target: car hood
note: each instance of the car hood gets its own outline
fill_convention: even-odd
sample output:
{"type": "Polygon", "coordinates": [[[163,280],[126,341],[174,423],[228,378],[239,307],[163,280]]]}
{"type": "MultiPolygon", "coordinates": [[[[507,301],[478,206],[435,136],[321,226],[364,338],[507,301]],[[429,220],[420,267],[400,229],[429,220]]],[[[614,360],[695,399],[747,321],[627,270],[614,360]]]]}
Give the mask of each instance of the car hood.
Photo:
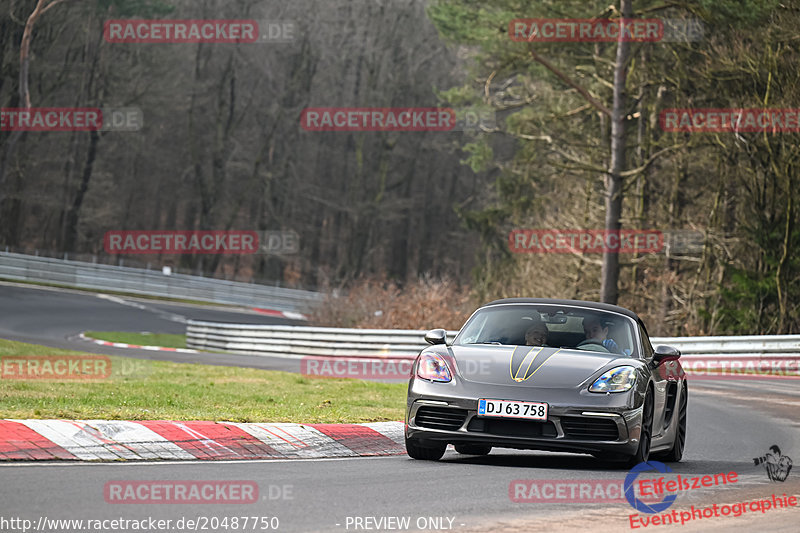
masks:
{"type": "Polygon", "coordinates": [[[583,386],[603,368],[625,365],[639,366],[639,361],[630,357],[613,354],[562,348],[523,346],[461,345],[448,346],[449,353],[454,360],[455,372],[461,379],[472,382],[500,385],[513,385],[552,388],[574,388],[583,386]]]}

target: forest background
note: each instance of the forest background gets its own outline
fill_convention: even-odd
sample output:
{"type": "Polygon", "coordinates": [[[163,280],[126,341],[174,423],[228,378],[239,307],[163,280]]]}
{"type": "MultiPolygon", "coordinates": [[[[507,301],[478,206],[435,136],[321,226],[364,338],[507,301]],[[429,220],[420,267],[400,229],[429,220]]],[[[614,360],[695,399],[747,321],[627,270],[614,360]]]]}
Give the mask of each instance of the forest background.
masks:
{"type": "Polygon", "coordinates": [[[167,264],[182,272],[328,292],[329,297],[314,317],[319,324],[366,327],[457,328],[476,305],[495,298],[517,296],[571,298],[615,302],[639,312],[655,335],[779,334],[800,332],[800,231],[798,227],[799,133],[667,132],[659,125],[659,113],[668,108],[794,108],[800,100],[800,2],[768,0],[621,1],[425,0],[1,0],[0,9],[0,108],[22,108],[20,48],[28,18],[39,7],[55,4],[35,20],[28,58],[28,91],[32,107],[134,107],[142,110],[143,126],[138,132],[0,133],[0,249],[152,268],[167,264]],[[102,240],[107,230],[289,230],[299,234],[300,252],[287,255],[118,256],[106,254],[102,240]],[[290,43],[121,44],[104,40],[104,21],[124,18],[291,20],[297,30],[290,43]],[[462,132],[313,132],[302,129],[299,116],[308,107],[438,107],[489,113],[493,119],[462,132]],[[658,42],[514,42],[508,24],[518,18],[620,18],[656,18],[702,25],[702,36],[658,42]],[[518,254],[509,249],[509,233],[516,229],[614,229],[659,230],[669,239],[692,235],[692,245],[639,254],[518,254]]]}

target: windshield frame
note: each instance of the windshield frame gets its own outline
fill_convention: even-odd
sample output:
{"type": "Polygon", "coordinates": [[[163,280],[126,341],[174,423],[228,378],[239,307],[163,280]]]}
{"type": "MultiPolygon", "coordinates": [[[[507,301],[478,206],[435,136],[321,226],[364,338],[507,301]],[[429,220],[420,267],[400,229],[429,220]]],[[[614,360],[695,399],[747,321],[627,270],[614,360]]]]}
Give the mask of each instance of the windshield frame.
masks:
{"type": "MultiPolygon", "coordinates": [[[[486,311],[490,311],[496,309],[505,309],[522,306],[539,310],[544,307],[548,307],[558,309],[571,309],[593,313],[604,313],[611,314],[623,320],[628,324],[633,340],[633,349],[631,355],[617,354],[621,357],[627,357],[641,360],[643,351],[638,322],[625,314],[600,308],[573,304],[538,303],[534,302],[515,302],[509,303],[488,305],[478,308],[467,320],[461,328],[452,343],[452,346],[474,346],[482,344],[466,343],[462,343],[461,339],[464,331],[471,325],[474,320],[479,319],[481,314],[486,311]]],[[[601,352],[594,352],[587,350],[586,353],[603,353],[601,352]]],[[[492,344],[486,344],[488,347],[492,344]]]]}

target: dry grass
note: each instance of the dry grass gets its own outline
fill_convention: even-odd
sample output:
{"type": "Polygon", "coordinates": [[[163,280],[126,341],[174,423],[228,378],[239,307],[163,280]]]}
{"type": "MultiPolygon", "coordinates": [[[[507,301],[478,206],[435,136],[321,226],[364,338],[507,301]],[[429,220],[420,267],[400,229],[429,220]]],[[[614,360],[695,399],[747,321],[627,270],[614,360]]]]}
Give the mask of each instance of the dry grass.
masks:
{"type": "Polygon", "coordinates": [[[401,286],[392,281],[377,279],[361,279],[339,290],[331,291],[325,301],[309,316],[313,325],[332,327],[427,330],[435,328],[458,330],[478,305],[471,300],[469,290],[449,280],[422,279],[401,286]]]}

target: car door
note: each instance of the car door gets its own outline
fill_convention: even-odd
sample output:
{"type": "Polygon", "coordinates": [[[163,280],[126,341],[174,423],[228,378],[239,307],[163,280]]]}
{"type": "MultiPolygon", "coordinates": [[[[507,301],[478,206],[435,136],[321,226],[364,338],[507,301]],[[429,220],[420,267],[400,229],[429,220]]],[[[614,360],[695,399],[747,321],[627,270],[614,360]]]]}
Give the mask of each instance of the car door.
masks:
{"type": "Polygon", "coordinates": [[[652,433],[653,439],[663,434],[665,429],[665,408],[667,400],[669,381],[664,373],[655,371],[652,366],[652,362],[654,351],[645,327],[641,321],[638,321],[639,331],[641,338],[642,351],[641,358],[650,364],[651,373],[654,383],[654,415],[652,433]]]}

